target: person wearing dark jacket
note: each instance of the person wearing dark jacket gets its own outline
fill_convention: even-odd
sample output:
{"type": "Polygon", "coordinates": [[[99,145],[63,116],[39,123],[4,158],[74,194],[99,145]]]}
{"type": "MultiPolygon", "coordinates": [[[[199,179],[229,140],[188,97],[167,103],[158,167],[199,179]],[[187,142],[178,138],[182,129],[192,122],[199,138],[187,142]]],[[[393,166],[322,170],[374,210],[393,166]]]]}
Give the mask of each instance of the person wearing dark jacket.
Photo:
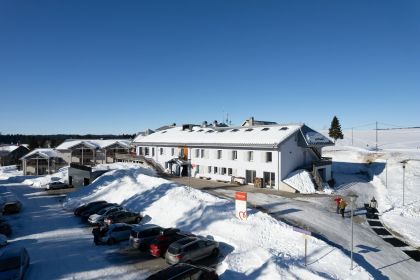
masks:
{"type": "Polygon", "coordinates": [[[92,230],[92,233],[94,237],[94,241],[95,245],[98,245],[100,240],[100,227],[99,225],[95,225],[92,230]]]}

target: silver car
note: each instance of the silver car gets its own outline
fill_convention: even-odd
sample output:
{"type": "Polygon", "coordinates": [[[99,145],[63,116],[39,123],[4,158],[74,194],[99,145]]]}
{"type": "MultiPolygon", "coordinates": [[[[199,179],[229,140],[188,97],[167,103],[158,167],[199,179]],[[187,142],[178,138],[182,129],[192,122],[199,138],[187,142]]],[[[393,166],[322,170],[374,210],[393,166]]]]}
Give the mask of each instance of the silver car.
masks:
{"type": "Polygon", "coordinates": [[[115,223],[117,224],[112,224],[105,229],[100,238],[100,242],[105,243],[109,245],[115,244],[117,242],[127,240],[130,238],[130,233],[133,226],[128,224],[120,223],[115,223]]]}
{"type": "Polygon", "coordinates": [[[174,264],[183,262],[186,263],[192,263],[210,256],[217,256],[219,253],[219,243],[215,241],[202,237],[195,237],[187,237],[177,241],[171,244],[168,249],[165,255],[166,262],[170,264],[174,264]]]}
{"type": "Polygon", "coordinates": [[[103,223],[106,216],[112,213],[123,210],[125,209],[121,206],[110,206],[99,211],[98,213],[90,215],[88,221],[90,224],[94,224],[103,223]]]}
{"type": "Polygon", "coordinates": [[[157,225],[151,224],[142,224],[134,227],[133,228],[131,232],[129,243],[133,248],[141,250],[145,250],[149,248],[149,244],[156,236],[160,234],[160,233],[163,228],[157,225]]]}

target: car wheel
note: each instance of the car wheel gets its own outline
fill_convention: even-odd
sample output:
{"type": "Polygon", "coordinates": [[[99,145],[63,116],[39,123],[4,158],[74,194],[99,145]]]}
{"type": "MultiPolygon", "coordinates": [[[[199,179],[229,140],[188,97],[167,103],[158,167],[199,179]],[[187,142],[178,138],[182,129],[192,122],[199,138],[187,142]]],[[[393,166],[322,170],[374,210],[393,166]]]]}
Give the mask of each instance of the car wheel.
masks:
{"type": "Polygon", "coordinates": [[[220,249],[217,248],[213,249],[212,254],[212,256],[217,256],[219,254],[219,250],[220,249]]]}
{"type": "Polygon", "coordinates": [[[135,221],[137,224],[142,220],[141,217],[137,217],[135,221]]]}
{"type": "Polygon", "coordinates": [[[114,238],[109,238],[107,242],[108,245],[112,245],[116,243],[114,242],[116,242],[114,238]]]}

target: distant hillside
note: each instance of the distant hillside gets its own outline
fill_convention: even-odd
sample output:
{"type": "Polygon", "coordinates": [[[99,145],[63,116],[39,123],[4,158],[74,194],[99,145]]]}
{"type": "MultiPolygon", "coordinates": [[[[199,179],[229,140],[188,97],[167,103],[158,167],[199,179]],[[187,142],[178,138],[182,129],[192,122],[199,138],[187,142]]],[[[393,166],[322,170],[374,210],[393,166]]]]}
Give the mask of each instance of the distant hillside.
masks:
{"type": "Polygon", "coordinates": [[[100,135],[86,134],[88,135],[67,134],[45,135],[34,135],[12,134],[0,135],[0,144],[18,144],[16,143],[25,144],[29,144],[29,148],[31,149],[37,148],[56,147],[67,139],[132,139],[136,135],[132,134],[112,135],[113,134],[100,135]]]}
{"type": "MultiPolygon", "coordinates": [[[[420,149],[420,128],[396,128],[392,129],[378,129],[378,149],[420,149]]],[[[353,138],[352,135],[352,131],[348,129],[343,131],[344,139],[337,141],[336,146],[352,146],[364,148],[375,148],[376,142],[376,132],[374,129],[366,130],[353,130],[353,138]]],[[[328,131],[322,131],[323,135],[328,135],[328,131]]]]}

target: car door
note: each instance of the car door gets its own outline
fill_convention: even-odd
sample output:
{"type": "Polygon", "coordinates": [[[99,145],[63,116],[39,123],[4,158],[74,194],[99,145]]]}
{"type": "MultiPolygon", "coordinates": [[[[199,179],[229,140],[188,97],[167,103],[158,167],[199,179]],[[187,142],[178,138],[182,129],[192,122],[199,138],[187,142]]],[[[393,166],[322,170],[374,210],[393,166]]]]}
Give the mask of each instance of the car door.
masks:
{"type": "Polygon", "coordinates": [[[125,240],[129,239],[131,231],[131,227],[129,226],[124,226],[124,228],[122,232],[123,241],[124,240],[125,240]]]}
{"type": "Polygon", "coordinates": [[[189,245],[184,248],[185,256],[185,260],[187,261],[192,260],[190,261],[195,261],[199,259],[200,259],[200,254],[199,249],[198,242],[194,242],[193,244],[189,245]]]}
{"type": "Polygon", "coordinates": [[[210,253],[208,252],[209,250],[209,246],[207,246],[205,241],[203,240],[199,240],[197,243],[197,258],[200,259],[207,257],[210,253]]]}

